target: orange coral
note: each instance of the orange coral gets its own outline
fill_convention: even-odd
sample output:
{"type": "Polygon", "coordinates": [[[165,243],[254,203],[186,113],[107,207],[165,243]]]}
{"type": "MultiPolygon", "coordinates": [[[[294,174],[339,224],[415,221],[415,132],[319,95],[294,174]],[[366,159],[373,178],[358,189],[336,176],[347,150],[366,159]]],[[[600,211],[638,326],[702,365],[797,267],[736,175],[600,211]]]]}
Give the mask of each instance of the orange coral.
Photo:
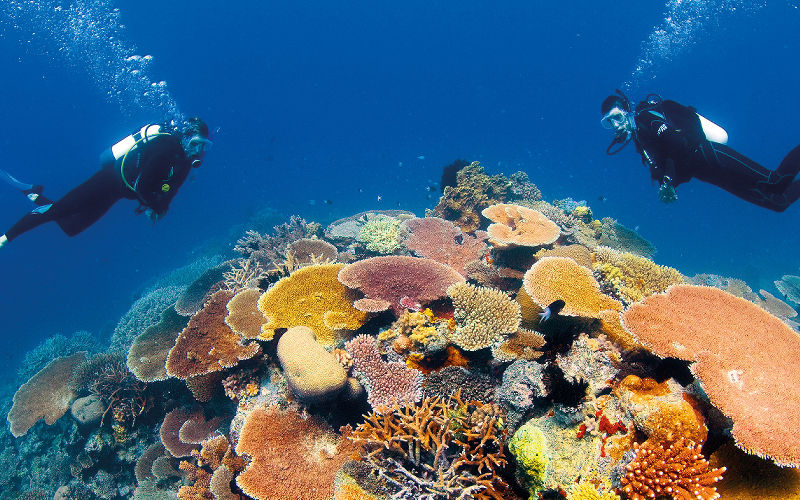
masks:
{"type": "Polygon", "coordinates": [[[281,279],[259,298],[258,307],[268,320],[262,327],[261,339],[267,340],[272,339],[276,329],[297,326],[307,326],[313,330],[319,343],[325,346],[333,346],[340,338],[335,330],[356,330],[365,322],[367,314],[354,308],[352,304],[356,295],[338,281],[337,276],[345,264],[323,264],[304,267],[293,272],[287,277],[281,279]]]}
{"type": "Polygon", "coordinates": [[[184,460],[180,464],[180,469],[185,471],[186,479],[194,484],[181,486],[178,492],[178,500],[224,499],[237,500],[242,496],[231,492],[230,483],[236,473],[242,472],[248,462],[235,454],[227,438],[221,435],[216,435],[203,441],[201,449],[192,451],[193,462],[184,460]]]}
{"type": "Polygon", "coordinates": [[[490,243],[496,247],[503,248],[513,246],[540,246],[550,244],[556,241],[560,235],[560,228],[540,212],[529,208],[511,204],[496,204],[483,209],[482,215],[494,222],[487,229],[490,243]]]}
{"type": "Polygon", "coordinates": [[[337,472],[353,450],[353,446],[349,442],[338,437],[323,421],[312,418],[304,419],[297,413],[274,410],[255,409],[245,419],[236,449],[237,453],[249,455],[252,460],[245,470],[235,480],[245,494],[260,500],[294,500],[300,498],[307,500],[327,500],[332,497],[334,480],[337,472]]]}
{"type": "Polygon", "coordinates": [[[256,355],[260,350],[258,345],[254,343],[243,345],[241,336],[233,331],[225,324],[224,319],[227,313],[226,304],[232,297],[232,291],[220,290],[213,295],[202,309],[191,318],[188,324],[178,337],[175,345],[170,351],[166,364],[167,374],[184,380],[190,377],[219,371],[234,366],[241,360],[248,359],[256,355]]]}
{"type": "Polygon", "coordinates": [[[720,481],[725,468],[712,468],[700,452],[700,445],[681,439],[667,446],[650,440],[635,445],[636,455],[633,461],[626,467],[627,473],[621,480],[622,489],[631,500],[645,500],[660,497],[667,497],[679,499],[713,500],[720,497],[713,485],[720,481]]]}
{"type": "Polygon", "coordinates": [[[590,270],[577,264],[574,260],[564,257],[544,257],[535,263],[525,274],[523,280],[523,286],[526,292],[539,306],[544,307],[557,300],[562,300],[566,303],[560,314],[566,315],[598,318],[601,310],[610,310],[619,311],[623,308],[619,302],[603,294],[590,270]]]}
{"type": "Polygon", "coordinates": [[[263,324],[266,323],[266,319],[258,308],[258,301],[262,293],[260,289],[254,288],[247,288],[240,291],[228,302],[226,306],[228,313],[225,319],[225,323],[234,331],[246,338],[257,338],[261,333],[263,324]]]}
{"type": "Polygon", "coordinates": [[[86,361],[86,352],[82,351],[69,356],[56,358],[50,362],[17,390],[13,398],[13,405],[7,417],[12,435],[19,437],[25,434],[39,419],[44,418],[46,424],[51,425],[65,414],[76,395],[69,386],[69,380],[75,367],[86,361]]]}
{"type": "Polygon", "coordinates": [[[695,361],[692,370],[700,380],[711,402],[734,421],[732,433],[739,447],[751,453],[770,458],[779,465],[800,466],[800,435],[786,430],[797,428],[800,403],[800,374],[796,367],[800,354],[800,337],[786,324],[750,302],[715,288],[686,285],[674,285],[663,294],[653,295],[630,307],[623,315],[623,326],[657,355],[695,361]]]}

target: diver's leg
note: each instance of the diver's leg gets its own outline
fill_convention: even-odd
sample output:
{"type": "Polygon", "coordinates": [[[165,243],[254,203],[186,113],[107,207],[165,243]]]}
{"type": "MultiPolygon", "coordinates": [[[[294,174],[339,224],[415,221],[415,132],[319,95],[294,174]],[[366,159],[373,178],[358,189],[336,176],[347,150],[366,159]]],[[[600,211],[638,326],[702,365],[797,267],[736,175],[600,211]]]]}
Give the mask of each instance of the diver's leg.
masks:
{"type": "Polygon", "coordinates": [[[770,176],[770,183],[774,185],[776,191],[782,191],[788,187],[800,170],[800,146],[797,146],[787,154],[781,162],[779,166],[770,176]]]}

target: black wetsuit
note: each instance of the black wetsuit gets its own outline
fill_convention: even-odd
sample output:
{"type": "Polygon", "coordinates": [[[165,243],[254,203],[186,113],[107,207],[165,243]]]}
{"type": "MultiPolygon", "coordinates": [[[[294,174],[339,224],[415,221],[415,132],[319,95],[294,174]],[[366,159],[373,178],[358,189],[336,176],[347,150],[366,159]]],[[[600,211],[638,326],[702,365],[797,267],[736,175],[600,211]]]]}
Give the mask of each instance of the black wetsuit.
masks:
{"type": "Polygon", "coordinates": [[[70,191],[55,203],[40,194],[35,200],[38,207],[20,219],[5,235],[10,242],[21,234],[47,222],[55,221],[67,236],[75,236],[96,222],[118,201],[123,198],[140,201],[139,211],[149,208],[160,217],[166,213],[173,198],[191,170],[191,162],[185,154],[178,136],[163,134],[136,145],[124,160],[124,170],[122,166],[123,158],[115,160],[110,149],[101,154],[101,169],[87,180],[70,191]],[[128,185],[123,181],[121,169],[128,185]]]}
{"type": "Polygon", "coordinates": [[[686,182],[693,178],[715,185],[753,204],[776,211],[782,212],[800,197],[800,180],[793,180],[800,169],[800,146],[793,149],[773,172],[725,145],[706,140],[696,109],[684,106],[674,101],[654,98],[641,102],[636,107],[635,122],[636,126],[635,143],[644,163],[650,167],[651,177],[660,184],[669,176],[673,187],[686,182]]]}

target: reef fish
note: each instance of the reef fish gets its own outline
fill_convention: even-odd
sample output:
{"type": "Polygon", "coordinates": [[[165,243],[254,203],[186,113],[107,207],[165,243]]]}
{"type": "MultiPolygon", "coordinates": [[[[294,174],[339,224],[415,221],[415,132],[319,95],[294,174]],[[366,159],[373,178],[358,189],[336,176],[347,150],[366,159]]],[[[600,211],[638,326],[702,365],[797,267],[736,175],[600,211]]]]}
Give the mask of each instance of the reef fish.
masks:
{"type": "Polygon", "coordinates": [[[545,308],[543,312],[539,313],[541,323],[542,322],[546,321],[552,317],[556,316],[562,310],[565,305],[564,301],[559,299],[553,302],[545,308]]]}

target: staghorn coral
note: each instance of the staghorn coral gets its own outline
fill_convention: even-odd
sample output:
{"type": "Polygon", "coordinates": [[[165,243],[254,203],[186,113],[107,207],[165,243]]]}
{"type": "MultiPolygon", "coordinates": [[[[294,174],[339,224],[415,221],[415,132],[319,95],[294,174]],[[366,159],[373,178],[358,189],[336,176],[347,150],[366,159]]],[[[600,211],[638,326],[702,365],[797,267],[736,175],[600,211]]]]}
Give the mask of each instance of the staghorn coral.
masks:
{"type": "Polygon", "coordinates": [[[267,277],[267,271],[257,262],[250,260],[238,259],[231,262],[230,269],[222,273],[222,277],[224,281],[224,288],[237,293],[244,289],[257,287],[260,281],[267,277]]]}
{"type": "Polygon", "coordinates": [[[173,307],[169,307],[162,313],[160,322],[149,327],[136,337],[128,352],[126,362],[128,368],[136,378],[143,382],[152,382],[165,380],[169,377],[166,372],[166,362],[170,351],[175,345],[176,340],[181,331],[185,328],[188,322],[188,318],[177,314],[173,307]]]}
{"type": "Polygon", "coordinates": [[[622,491],[632,500],[643,500],[661,497],[680,499],[715,500],[720,497],[713,485],[720,481],[726,468],[712,468],[702,454],[698,444],[682,438],[668,445],[648,440],[641,444],[635,444],[635,456],[632,462],[626,466],[627,473],[620,479],[622,491]]]}
{"type": "Polygon", "coordinates": [[[362,334],[357,336],[345,344],[345,348],[353,358],[353,370],[359,381],[367,390],[369,403],[373,409],[388,405],[394,401],[409,402],[416,402],[422,397],[421,385],[422,377],[419,371],[407,367],[404,363],[396,362],[387,362],[382,359],[374,337],[362,334]]]}
{"type": "Polygon", "coordinates": [[[338,280],[348,288],[361,290],[367,297],[354,302],[356,309],[362,309],[365,301],[371,305],[377,300],[384,306],[382,310],[391,308],[397,317],[406,309],[401,303],[405,296],[418,303],[424,304],[445,296],[447,287],[454,283],[463,282],[464,278],[459,273],[448,266],[430,259],[402,256],[386,256],[364,259],[348,265],[339,271],[338,280]]]}
{"type": "Polygon", "coordinates": [[[672,357],[695,362],[691,367],[711,402],[734,422],[732,434],[739,448],[762,457],[769,457],[779,465],[800,467],[800,436],[784,431],[797,425],[797,409],[800,405],[800,394],[796,389],[800,383],[800,375],[796,369],[796,360],[800,358],[800,337],[787,325],[754,304],[716,288],[687,285],[673,285],[663,294],[653,295],[627,309],[622,317],[623,326],[659,357],[672,357]]]}
{"type": "Polygon", "coordinates": [[[448,265],[464,276],[468,276],[465,269],[466,264],[481,258],[487,252],[488,248],[485,242],[488,234],[484,231],[477,230],[474,236],[462,233],[461,229],[450,221],[436,217],[408,219],[402,223],[401,230],[405,237],[403,243],[408,249],[418,256],[432,259],[438,262],[448,265]]]}
{"type": "Polygon", "coordinates": [[[297,270],[287,277],[283,278],[258,299],[258,308],[267,319],[259,338],[266,340],[272,339],[276,329],[298,326],[307,326],[313,330],[319,343],[327,347],[334,346],[342,337],[336,330],[355,330],[362,326],[366,319],[366,313],[353,308],[354,294],[338,281],[337,277],[344,264],[323,264],[308,266],[297,270]]]}
{"type": "Polygon", "coordinates": [[[525,274],[523,280],[524,290],[533,301],[541,307],[546,307],[555,300],[565,300],[565,305],[560,314],[598,318],[600,311],[607,310],[621,311],[623,305],[601,293],[600,288],[590,270],[577,264],[574,260],[564,257],[544,257],[536,262],[525,274]]]}
{"type": "Polygon", "coordinates": [[[190,377],[219,371],[236,365],[239,361],[253,357],[261,351],[256,343],[242,344],[242,337],[233,331],[225,324],[224,319],[227,314],[226,304],[232,297],[232,291],[220,290],[213,295],[203,309],[192,317],[187,325],[177,338],[175,346],[171,349],[166,362],[167,375],[185,380],[190,377]]]}
{"type": "Polygon", "coordinates": [[[503,450],[505,435],[502,429],[502,416],[497,406],[476,401],[464,402],[457,392],[448,399],[425,398],[418,404],[394,404],[379,412],[371,412],[355,430],[343,429],[348,439],[359,445],[360,458],[373,467],[390,486],[398,491],[396,498],[448,498],[503,499],[510,488],[499,473],[507,462],[503,450]]]}
{"type": "Polygon", "coordinates": [[[627,252],[623,252],[599,245],[594,251],[594,263],[593,267],[604,279],[612,284],[619,295],[628,303],[636,302],[647,296],[666,290],[670,285],[684,283],[686,280],[682,274],[670,267],[658,265],[646,258],[627,252]]]}
{"type": "Polygon", "coordinates": [[[482,210],[482,215],[492,221],[487,230],[489,241],[495,248],[507,248],[517,246],[534,247],[552,244],[559,238],[561,231],[558,225],[549,220],[544,214],[535,210],[517,205],[509,204],[494,204],[482,210]]]}
{"type": "Polygon", "coordinates": [[[452,300],[455,308],[454,317],[456,321],[456,329],[451,335],[451,340],[459,347],[465,350],[473,351],[488,347],[503,340],[518,330],[521,319],[519,304],[508,297],[505,293],[489,288],[479,287],[466,283],[456,283],[447,288],[447,294],[452,300]]]}
{"type": "Polygon", "coordinates": [[[258,308],[258,301],[262,293],[260,289],[256,288],[245,288],[237,293],[226,305],[228,313],[225,318],[225,322],[234,332],[238,333],[245,338],[256,338],[261,334],[263,326],[267,320],[258,308]]]}
{"type": "Polygon", "coordinates": [[[67,412],[72,401],[77,396],[68,383],[75,368],[86,360],[86,351],[81,351],[69,356],[56,358],[49,363],[18,389],[13,397],[13,405],[7,416],[10,427],[11,434],[15,437],[23,436],[39,419],[44,418],[46,424],[51,425],[67,412]]]}
{"type": "Polygon", "coordinates": [[[456,186],[447,186],[437,205],[425,216],[434,216],[453,221],[458,226],[466,233],[471,233],[477,230],[481,225],[480,212],[489,205],[506,202],[510,198],[512,182],[502,175],[487,176],[479,162],[473,162],[459,170],[456,176],[457,180],[456,186]]]}
{"type": "Polygon", "coordinates": [[[274,409],[255,409],[246,417],[236,449],[237,454],[249,456],[251,460],[246,469],[236,477],[236,483],[244,493],[258,500],[294,500],[300,498],[307,500],[329,500],[333,494],[333,484],[336,473],[349,456],[354,447],[348,441],[337,436],[324,421],[312,417],[305,419],[295,412],[284,412],[274,409]]]}

